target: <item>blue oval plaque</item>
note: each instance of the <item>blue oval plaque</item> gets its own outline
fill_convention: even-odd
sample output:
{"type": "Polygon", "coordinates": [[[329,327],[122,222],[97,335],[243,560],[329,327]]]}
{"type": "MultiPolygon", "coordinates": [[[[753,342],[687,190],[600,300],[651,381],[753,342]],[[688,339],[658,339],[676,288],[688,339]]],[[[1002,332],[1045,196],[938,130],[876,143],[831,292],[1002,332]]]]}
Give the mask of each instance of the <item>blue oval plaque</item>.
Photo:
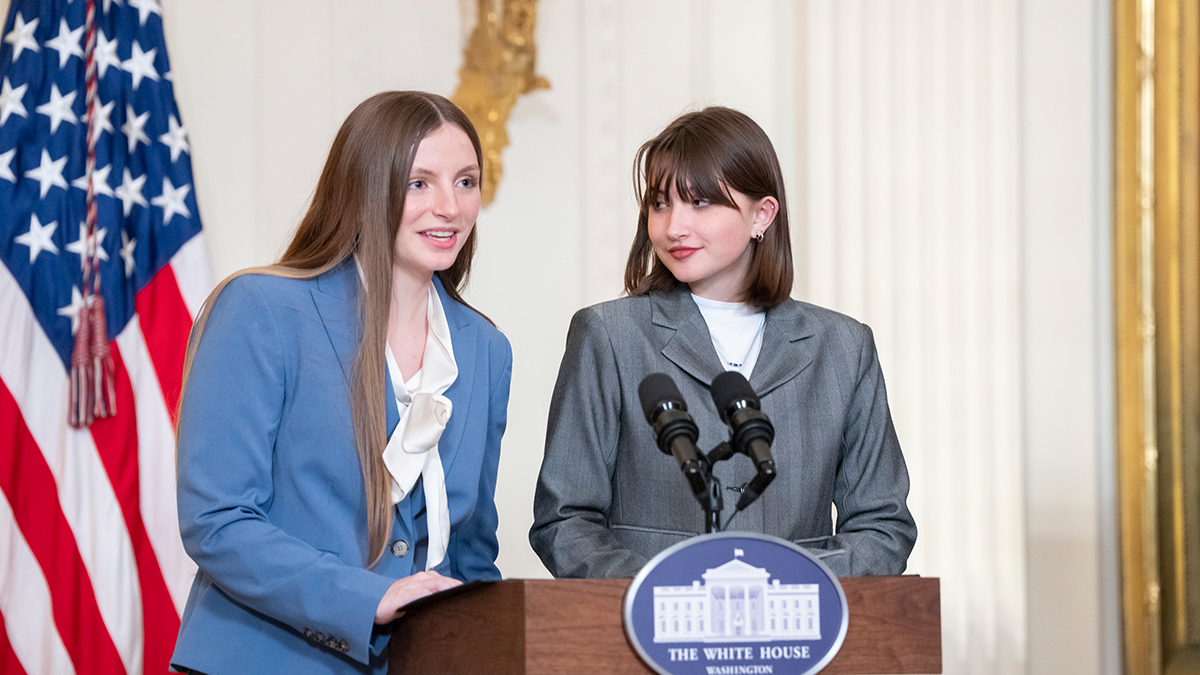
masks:
{"type": "Polygon", "coordinates": [[[653,558],[636,576],[625,597],[624,625],[631,644],[648,666],[662,675],[811,675],[827,665],[840,648],[848,627],[846,596],[835,575],[819,560],[795,544],[772,536],[750,533],[720,533],[698,536],[670,547],[653,558]]]}

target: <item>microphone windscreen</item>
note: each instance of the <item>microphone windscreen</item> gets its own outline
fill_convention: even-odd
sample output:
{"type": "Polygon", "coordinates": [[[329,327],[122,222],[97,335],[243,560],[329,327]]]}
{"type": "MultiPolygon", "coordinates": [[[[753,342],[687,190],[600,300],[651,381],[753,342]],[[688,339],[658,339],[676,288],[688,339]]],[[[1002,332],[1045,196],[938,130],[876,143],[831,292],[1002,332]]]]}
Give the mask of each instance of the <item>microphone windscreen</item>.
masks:
{"type": "Polygon", "coordinates": [[[654,373],[647,376],[640,384],[638,390],[640,401],[647,421],[653,423],[652,416],[663,402],[672,402],[686,411],[683,398],[676,385],[668,375],[660,373],[654,373]]]}
{"type": "Polygon", "coordinates": [[[732,404],[736,401],[745,399],[756,406],[760,403],[757,396],[744,376],[736,371],[727,371],[714,378],[710,390],[713,401],[722,420],[727,422],[727,412],[732,404]]]}

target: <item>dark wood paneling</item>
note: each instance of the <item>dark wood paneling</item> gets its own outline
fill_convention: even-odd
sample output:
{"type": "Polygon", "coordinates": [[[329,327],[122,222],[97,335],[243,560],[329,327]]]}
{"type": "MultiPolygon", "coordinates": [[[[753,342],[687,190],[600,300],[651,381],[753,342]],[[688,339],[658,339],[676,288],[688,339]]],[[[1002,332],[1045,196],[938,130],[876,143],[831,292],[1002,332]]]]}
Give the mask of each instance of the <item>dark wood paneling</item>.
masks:
{"type": "Polygon", "coordinates": [[[846,638],[838,654],[821,673],[828,674],[942,673],[940,615],[940,583],[938,578],[904,577],[853,577],[840,579],[848,602],[850,617],[846,638]]]}
{"type": "Polygon", "coordinates": [[[654,672],[644,665],[628,643],[622,624],[624,594],[630,583],[628,579],[609,580],[533,580],[525,582],[527,635],[534,637],[526,645],[527,672],[542,675],[643,675],[654,672]]]}
{"type": "Polygon", "coordinates": [[[395,623],[390,645],[390,673],[421,675],[444,674],[469,674],[522,675],[525,671],[524,581],[507,581],[491,584],[457,595],[408,613],[395,623]]]}

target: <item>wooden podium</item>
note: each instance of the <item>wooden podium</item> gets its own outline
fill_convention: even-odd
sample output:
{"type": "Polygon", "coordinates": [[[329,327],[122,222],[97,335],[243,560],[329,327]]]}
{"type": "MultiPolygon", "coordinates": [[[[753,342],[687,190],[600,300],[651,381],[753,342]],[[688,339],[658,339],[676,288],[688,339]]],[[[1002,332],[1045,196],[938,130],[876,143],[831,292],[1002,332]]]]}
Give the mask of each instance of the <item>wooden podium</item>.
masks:
{"type": "MultiPolygon", "coordinates": [[[[489,584],[410,611],[396,623],[390,646],[390,672],[450,675],[536,675],[645,674],[654,672],[644,665],[628,643],[622,626],[623,598],[631,579],[605,580],[507,580],[489,584]]],[[[837,656],[822,670],[822,674],[941,674],[940,587],[938,578],[904,577],[842,577],[850,614],[847,636],[837,656]]]]}

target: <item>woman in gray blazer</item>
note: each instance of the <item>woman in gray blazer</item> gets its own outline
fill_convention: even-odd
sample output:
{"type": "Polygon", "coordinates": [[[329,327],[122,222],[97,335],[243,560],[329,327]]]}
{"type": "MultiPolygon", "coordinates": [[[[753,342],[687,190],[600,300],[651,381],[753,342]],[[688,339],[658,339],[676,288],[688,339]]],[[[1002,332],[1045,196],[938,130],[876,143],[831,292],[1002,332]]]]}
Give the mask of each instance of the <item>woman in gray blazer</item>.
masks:
{"type": "MultiPolygon", "coordinates": [[[[814,550],[838,575],[900,574],[916,539],[916,526],[905,503],[910,483],[888,407],[884,382],[870,328],[850,317],[790,298],[793,270],[783,178],[773,147],[763,130],[742,112],[712,107],[681,116],[639,150],[635,163],[640,206],[638,226],[625,273],[626,297],[581,309],[572,320],[550,411],[546,448],[535,497],[531,545],[556,577],[630,577],[661,550],[704,531],[704,516],[674,458],[660,452],[640,406],[637,386],[649,373],[666,373],[677,383],[700,430],[699,444],[707,449],[730,436],[712,403],[709,387],[716,376],[730,369],[745,373],[777,431],[772,448],[778,476],[760,498],[730,521],[728,529],[761,532],[787,539],[814,550]]],[[[750,459],[739,457],[714,465],[713,473],[728,490],[739,491],[757,473],[750,459]]],[[[729,492],[721,522],[729,520],[738,494],[729,492]]]]}

